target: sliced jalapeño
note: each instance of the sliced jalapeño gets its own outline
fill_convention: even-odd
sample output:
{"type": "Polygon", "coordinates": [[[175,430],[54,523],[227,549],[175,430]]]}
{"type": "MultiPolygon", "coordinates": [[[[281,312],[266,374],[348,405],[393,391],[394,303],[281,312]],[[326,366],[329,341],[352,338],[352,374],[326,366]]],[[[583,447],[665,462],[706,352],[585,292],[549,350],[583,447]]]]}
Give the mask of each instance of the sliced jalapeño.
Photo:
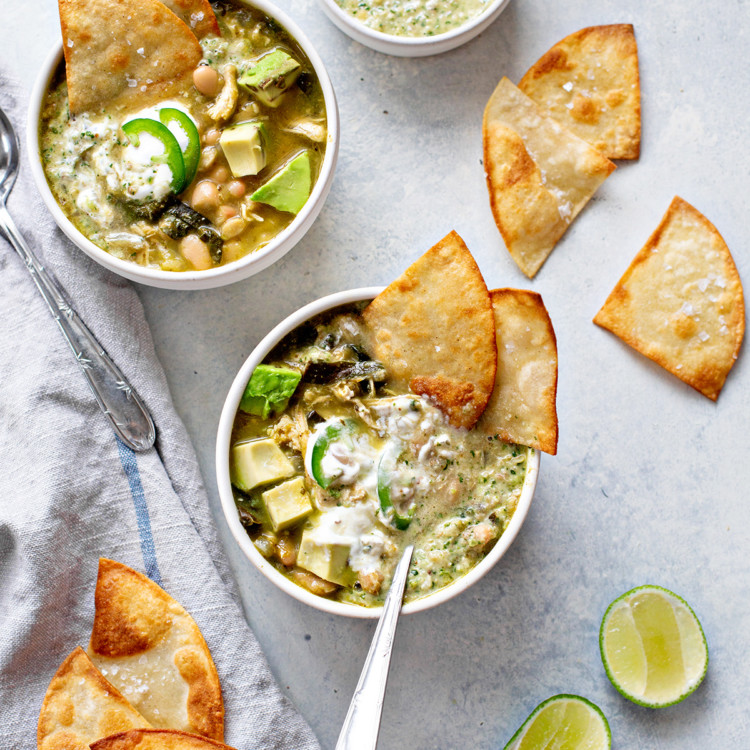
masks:
{"type": "Polygon", "coordinates": [[[185,187],[191,184],[197,172],[201,152],[200,137],[198,130],[191,117],[181,110],[169,107],[159,109],[159,120],[174,134],[172,127],[174,123],[184,135],[182,139],[175,136],[180,145],[183,158],[185,177],[185,187]]]}
{"type": "Polygon", "coordinates": [[[312,447],[308,447],[307,457],[308,455],[309,473],[320,487],[327,489],[341,474],[330,475],[325,472],[323,464],[324,458],[329,451],[332,444],[338,441],[345,435],[352,432],[354,427],[354,420],[335,419],[323,424],[317,431],[312,447]]]}
{"type": "Polygon", "coordinates": [[[137,118],[122,124],[122,129],[132,144],[138,148],[140,144],[141,135],[147,134],[157,139],[164,146],[164,153],[152,156],[151,160],[155,163],[163,163],[167,165],[172,175],[170,186],[174,194],[179,194],[186,187],[185,176],[185,170],[182,151],[177,140],[170,130],[163,123],[147,118],[137,118]]]}
{"type": "Polygon", "coordinates": [[[382,454],[378,465],[377,476],[377,492],[382,514],[396,529],[404,531],[408,528],[413,518],[414,508],[410,507],[406,512],[401,511],[395,502],[393,496],[401,474],[398,468],[399,453],[390,445],[382,454]]]}

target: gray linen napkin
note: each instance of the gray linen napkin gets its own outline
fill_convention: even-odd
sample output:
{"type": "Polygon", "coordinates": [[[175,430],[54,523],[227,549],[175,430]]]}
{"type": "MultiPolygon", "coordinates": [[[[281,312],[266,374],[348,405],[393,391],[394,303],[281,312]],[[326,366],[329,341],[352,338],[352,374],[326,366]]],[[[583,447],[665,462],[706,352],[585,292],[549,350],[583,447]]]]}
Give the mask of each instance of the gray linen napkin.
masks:
{"type": "MultiPolygon", "coordinates": [[[[311,731],[276,685],[257,642],[241,613],[222,549],[218,543],[196,458],[183,424],[175,412],[138,296],[129,283],[101,268],[65,239],[44,207],[29,174],[28,154],[22,153],[22,170],[8,206],[22,233],[66,289],[77,310],[140,393],[154,417],[159,437],[155,449],[137,455],[117,440],[98,407],[54,321],[22,263],[4,239],[0,238],[0,730],[3,748],[34,748],[38,712],[50,679],[63,658],[78,645],[87,646],[93,615],[93,594],[99,556],[109,557],[138,569],[157,581],[193,615],[209,644],[222,683],[226,712],[226,742],[243,750],[319,748],[311,731]]],[[[17,83],[0,77],[0,104],[22,137],[26,118],[25,97],[17,83]]]]}

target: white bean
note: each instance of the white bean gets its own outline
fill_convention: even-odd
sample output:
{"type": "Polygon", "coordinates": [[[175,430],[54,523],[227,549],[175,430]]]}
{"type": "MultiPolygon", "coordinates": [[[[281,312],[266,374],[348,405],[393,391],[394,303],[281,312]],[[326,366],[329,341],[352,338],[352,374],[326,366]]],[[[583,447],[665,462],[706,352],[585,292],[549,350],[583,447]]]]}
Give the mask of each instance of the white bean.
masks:
{"type": "Polygon", "coordinates": [[[231,217],[221,225],[221,235],[223,239],[231,239],[241,234],[245,227],[245,221],[240,217],[231,217]]]}
{"type": "Polygon", "coordinates": [[[199,182],[193,191],[191,202],[192,207],[199,212],[214,209],[219,205],[219,196],[218,189],[215,183],[209,180],[199,182]]]}
{"type": "Polygon", "coordinates": [[[212,171],[210,176],[212,180],[218,183],[222,183],[226,182],[229,178],[229,170],[223,165],[217,165],[212,171]]]}
{"type": "Polygon", "coordinates": [[[245,194],[246,190],[246,186],[242,181],[238,180],[234,180],[228,183],[227,188],[229,192],[233,197],[240,198],[245,194]]]}
{"type": "Polygon", "coordinates": [[[218,221],[223,222],[237,215],[238,211],[236,207],[230,204],[224,204],[218,208],[217,212],[218,216],[218,221]]]}
{"type": "Polygon", "coordinates": [[[213,98],[217,95],[219,88],[219,79],[217,71],[207,65],[201,65],[194,70],[193,77],[194,86],[200,93],[209,98],[213,98]]]}
{"type": "Polygon", "coordinates": [[[184,257],[198,270],[206,270],[212,267],[212,262],[208,246],[195,234],[189,234],[180,241],[180,249],[184,257]]]}
{"type": "Polygon", "coordinates": [[[221,135],[221,131],[217,129],[211,129],[205,133],[204,138],[205,143],[209,145],[215,145],[219,140],[221,135]]]}

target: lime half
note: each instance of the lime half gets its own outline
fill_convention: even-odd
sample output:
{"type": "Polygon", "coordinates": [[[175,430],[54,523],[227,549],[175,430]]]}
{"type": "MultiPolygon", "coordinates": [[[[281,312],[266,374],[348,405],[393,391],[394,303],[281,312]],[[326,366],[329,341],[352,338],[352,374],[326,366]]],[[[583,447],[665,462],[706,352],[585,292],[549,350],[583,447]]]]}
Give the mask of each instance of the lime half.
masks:
{"type": "Polygon", "coordinates": [[[551,747],[557,750],[609,750],[611,746],[611,736],[608,723],[604,715],[596,705],[584,698],[574,695],[562,694],[551,697],[537,706],[503,750],[546,750],[551,747]]]}
{"type": "Polygon", "coordinates": [[[684,600],[667,589],[647,584],[629,591],[613,601],[606,611],[600,628],[600,649],[605,671],[616,689],[625,697],[640,705],[654,708],[665,707],[680,702],[696,689],[705,676],[708,663],[708,648],[702,628],[695,614],[684,600]]]}

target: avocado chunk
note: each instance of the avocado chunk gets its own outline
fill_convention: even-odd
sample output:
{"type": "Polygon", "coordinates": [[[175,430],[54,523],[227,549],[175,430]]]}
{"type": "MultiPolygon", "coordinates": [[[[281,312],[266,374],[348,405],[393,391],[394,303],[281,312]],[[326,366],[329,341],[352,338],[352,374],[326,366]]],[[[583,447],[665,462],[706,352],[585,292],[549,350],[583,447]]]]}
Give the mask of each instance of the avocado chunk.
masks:
{"type": "Polygon", "coordinates": [[[300,63],[283,50],[278,48],[256,61],[246,70],[241,74],[237,81],[238,85],[267,106],[276,108],[281,102],[282,96],[295,82],[301,71],[300,63]]]}
{"type": "Polygon", "coordinates": [[[272,412],[279,412],[285,409],[301,378],[301,373],[293,369],[272,366],[261,364],[256,367],[247,385],[239,406],[241,411],[267,419],[272,412]]]}
{"type": "Polygon", "coordinates": [[[232,448],[232,484],[244,492],[248,492],[258,486],[270,483],[294,475],[295,469],[274,440],[266,438],[253,440],[235,444],[232,448]]]}
{"type": "Polygon", "coordinates": [[[267,136],[265,124],[255,121],[247,121],[225,129],[222,133],[219,142],[234,177],[239,177],[258,174],[266,165],[266,140],[267,136]]]}
{"type": "Polygon", "coordinates": [[[306,490],[303,477],[296,477],[262,493],[262,498],[274,531],[279,532],[297,524],[313,512],[313,507],[306,490]]]}
{"type": "Polygon", "coordinates": [[[314,529],[303,531],[297,558],[297,565],[328,581],[345,586],[352,584],[353,574],[347,564],[350,550],[349,544],[326,542],[315,538],[314,529]]]}
{"type": "Polygon", "coordinates": [[[311,170],[309,152],[305,151],[289,162],[269,180],[261,186],[250,196],[251,200],[269,205],[279,210],[296,214],[301,210],[310,194],[311,186],[311,170]]]}

